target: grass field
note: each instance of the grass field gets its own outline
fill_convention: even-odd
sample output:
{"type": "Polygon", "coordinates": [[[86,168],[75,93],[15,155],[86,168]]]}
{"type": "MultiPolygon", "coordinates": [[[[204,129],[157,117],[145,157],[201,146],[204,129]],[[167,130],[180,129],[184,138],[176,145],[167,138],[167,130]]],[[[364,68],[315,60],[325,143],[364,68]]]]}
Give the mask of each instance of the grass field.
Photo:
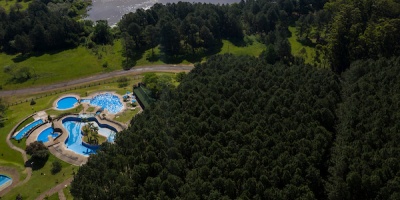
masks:
{"type": "Polygon", "coordinates": [[[262,51],[266,49],[266,45],[259,42],[255,39],[255,36],[248,36],[248,38],[251,42],[252,43],[245,46],[238,46],[231,42],[227,40],[223,40],[223,45],[220,52],[217,54],[221,54],[230,53],[236,55],[246,55],[258,57],[261,53],[262,51]]]}
{"type": "Polygon", "coordinates": [[[116,116],[114,119],[116,121],[124,123],[129,123],[130,121],[140,110],[139,108],[134,109],[136,110],[132,110],[128,109],[117,115],[116,116]]]}
{"type": "Polygon", "coordinates": [[[81,46],[77,48],[66,50],[59,52],[55,52],[33,55],[27,58],[21,58],[20,55],[14,55],[0,54],[0,85],[2,85],[3,89],[16,89],[48,84],[89,76],[94,74],[112,71],[121,69],[122,59],[121,51],[122,46],[120,41],[115,41],[114,45],[100,46],[94,49],[88,49],[81,46]],[[11,75],[3,71],[6,66],[11,66],[15,69],[21,67],[28,67],[33,77],[27,81],[22,83],[16,83],[11,81],[11,75]],[[107,68],[102,66],[107,62],[107,68]]]}
{"type": "Polygon", "coordinates": [[[311,64],[315,61],[313,59],[315,56],[315,48],[307,46],[302,45],[301,43],[297,41],[297,37],[295,33],[296,29],[295,27],[289,27],[289,31],[293,34],[292,35],[289,39],[291,46],[292,55],[304,58],[306,63],[311,64]],[[301,53],[305,51],[305,53],[301,53]],[[301,49],[305,48],[304,49],[304,50],[301,49]]]}
{"type": "Polygon", "coordinates": [[[73,200],[73,198],[70,192],[70,186],[69,186],[63,189],[63,191],[65,196],[67,200],[73,200]]]}

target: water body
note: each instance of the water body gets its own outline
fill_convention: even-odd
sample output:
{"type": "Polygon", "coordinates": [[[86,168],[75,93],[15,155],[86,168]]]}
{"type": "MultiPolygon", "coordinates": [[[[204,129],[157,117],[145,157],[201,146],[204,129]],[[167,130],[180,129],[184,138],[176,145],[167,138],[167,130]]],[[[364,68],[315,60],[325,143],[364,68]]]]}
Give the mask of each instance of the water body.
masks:
{"type": "MultiPolygon", "coordinates": [[[[134,12],[135,10],[140,8],[147,9],[156,3],[160,3],[164,4],[169,3],[175,3],[183,0],[92,0],[92,5],[87,13],[89,19],[93,21],[102,20],[108,20],[108,24],[111,26],[116,24],[120,20],[124,14],[126,14],[130,12],[134,12]]],[[[240,0],[192,0],[186,2],[199,2],[219,4],[224,4],[231,3],[240,2],[240,0]]]]}

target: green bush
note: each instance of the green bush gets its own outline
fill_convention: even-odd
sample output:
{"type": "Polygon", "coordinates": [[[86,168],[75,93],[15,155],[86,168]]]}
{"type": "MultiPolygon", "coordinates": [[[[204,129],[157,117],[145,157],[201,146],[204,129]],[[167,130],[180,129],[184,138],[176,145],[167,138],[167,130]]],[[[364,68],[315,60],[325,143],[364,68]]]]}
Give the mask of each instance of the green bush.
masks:
{"type": "Polygon", "coordinates": [[[53,162],[52,165],[51,173],[54,174],[55,174],[61,171],[62,167],[61,163],[60,162],[56,160],[56,161],[53,162]]]}

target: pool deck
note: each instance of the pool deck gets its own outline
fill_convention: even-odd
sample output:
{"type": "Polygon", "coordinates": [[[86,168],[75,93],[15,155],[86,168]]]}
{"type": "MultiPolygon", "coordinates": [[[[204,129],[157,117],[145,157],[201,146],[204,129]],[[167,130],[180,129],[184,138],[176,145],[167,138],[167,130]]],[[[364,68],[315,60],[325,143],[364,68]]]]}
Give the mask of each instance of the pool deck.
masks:
{"type": "MultiPolygon", "coordinates": [[[[80,166],[86,163],[89,157],[84,155],[78,154],[68,149],[68,147],[64,144],[69,134],[62,124],[62,120],[68,117],[75,116],[75,118],[78,114],[65,116],[60,119],[56,120],[52,122],[47,122],[47,118],[48,116],[46,112],[40,111],[33,116],[34,120],[42,119],[45,123],[30,134],[30,135],[26,140],[26,146],[33,142],[37,140],[38,135],[44,130],[52,126],[53,122],[53,129],[59,129],[63,132],[55,139],[51,136],[48,136],[49,141],[44,143],[48,147],[50,152],[57,157],[62,160],[73,165],[80,166]]],[[[58,100],[67,97],[74,97],[78,99],[89,99],[94,97],[100,94],[109,93],[118,96],[123,106],[123,108],[119,113],[115,114],[110,113],[106,110],[102,110],[102,114],[94,116],[100,124],[106,124],[115,128],[119,132],[123,130],[128,128],[128,124],[126,124],[114,121],[113,120],[117,115],[123,112],[128,109],[132,109],[133,108],[128,108],[127,103],[123,101],[123,97],[115,92],[111,91],[102,91],[100,92],[93,93],[85,97],[81,97],[77,94],[69,94],[63,95],[53,102],[53,106],[56,110],[58,100]]],[[[84,109],[79,114],[93,114],[97,112],[102,107],[96,106],[93,113],[84,113],[90,107],[89,103],[80,103],[84,109]]],[[[136,109],[142,110],[139,105],[136,109]]],[[[74,108],[78,105],[77,103],[74,108]]]]}

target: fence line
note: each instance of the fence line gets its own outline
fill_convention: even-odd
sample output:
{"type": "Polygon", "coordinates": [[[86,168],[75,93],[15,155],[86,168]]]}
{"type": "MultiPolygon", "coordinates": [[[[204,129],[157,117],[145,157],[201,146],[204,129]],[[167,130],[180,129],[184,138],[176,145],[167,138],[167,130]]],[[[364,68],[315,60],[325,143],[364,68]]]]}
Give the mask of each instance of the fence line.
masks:
{"type": "MultiPolygon", "coordinates": [[[[73,90],[86,88],[96,86],[107,84],[114,83],[118,82],[118,79],[114,79],[116,80],[106,81],[101,81],[93,83],[89,83],[88,85],[83,85],[71,87],[59,90],[53,91],[52,91],[49,93],[42,94],[29,99],[22,100],[16,101],[18,102],[9,103],[8,102],[7,107],[13,106],[28,102],[29,101],[36,100],[45,97],[57,94],[64,92],[73,90]]],[[[133,80],[137,80],[142,78],[142,76],[140,75],[135,75],[134,77],[133,75],[133,80]]]]}

